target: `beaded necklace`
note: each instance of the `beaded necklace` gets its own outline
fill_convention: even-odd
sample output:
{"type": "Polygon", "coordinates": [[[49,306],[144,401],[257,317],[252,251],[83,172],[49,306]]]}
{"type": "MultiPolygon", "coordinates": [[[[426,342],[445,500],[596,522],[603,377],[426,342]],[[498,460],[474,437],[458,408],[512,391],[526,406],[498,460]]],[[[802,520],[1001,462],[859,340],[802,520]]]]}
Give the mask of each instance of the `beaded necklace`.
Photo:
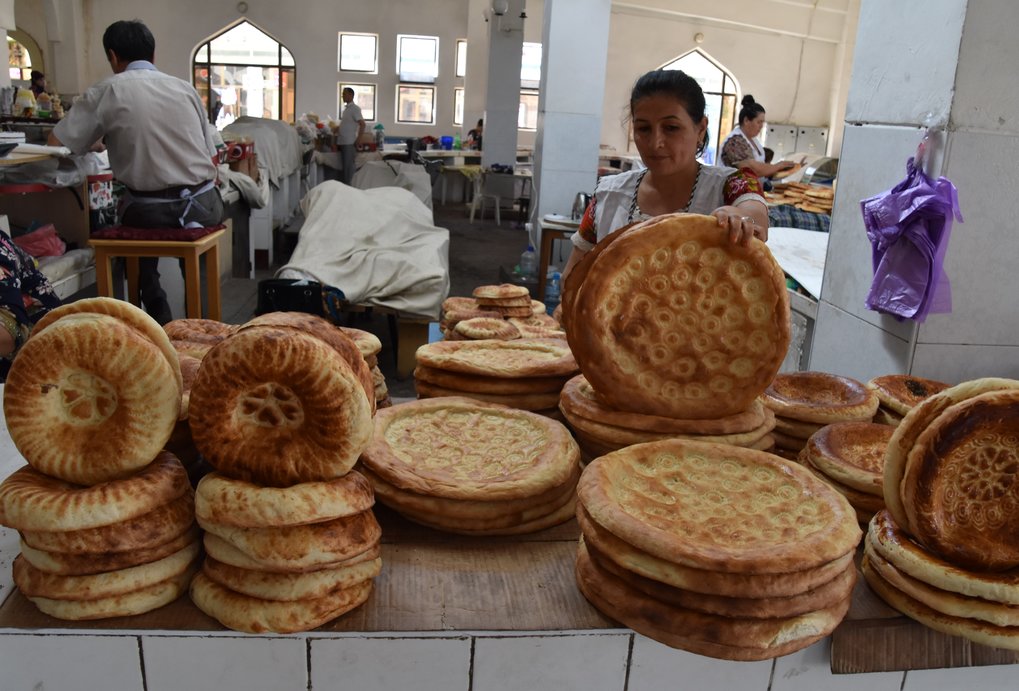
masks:
{"type": "MultiPolygon", "coordinates": [[[[639,188],[649,169],[644,168],[639,175],[634,190],[629,212],[627,223],[632,223],[635,217],[644,215],[640,209],[637,200],[639,188]]],[[[697,171],[687,204],[680,210],[683,214],[688,212],[692,204],[702,168],[702,165],[699,161],[697,171]]]]}

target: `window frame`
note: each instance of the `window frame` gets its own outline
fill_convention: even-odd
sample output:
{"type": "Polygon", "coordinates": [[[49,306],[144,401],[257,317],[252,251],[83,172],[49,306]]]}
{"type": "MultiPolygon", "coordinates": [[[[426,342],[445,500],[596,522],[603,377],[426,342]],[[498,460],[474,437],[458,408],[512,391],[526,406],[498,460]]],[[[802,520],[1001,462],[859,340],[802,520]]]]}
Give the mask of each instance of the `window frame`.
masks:
{"type": "Polygon", "coordinates": [[[453,113],[453,117],[452,124],[456,127],[462,127],[464,123],[465,99],[465,87],[459,86],[454,88],[453,113]],[[460,104],[459,122],[457,119],[457,95],[460,95],[460,104]]]}
{"type": "Polygon", "coordinates": [[[409,34],[397,34],[396,49],[396,73],[399,84],[435,84],[439,76],[440,37],[436,36],[409,34]],[[432,41],[434,47],[432,65],[434,74],[429,74],[411,72],[405,73],[402,69],[403,39],[432,41]]]}
{"type": "Polygon", "coordinates": [[[455,42],[454,63],[454,76],[458,78],[465,78],[467,67],[467,55],[468,43],[467,39],[458,38],[455,42]],[[463,57],[461,61],[460,47],[463,46],[463,57]]]}
{"type": "MultiPolygon", "coordinates": [[[[518,108],[518,118],[517,125],[519,131],[533,132],[537,132],[538,104],[537,99],[535,102],[535,127],[532,128],[524,126],[520,124],[520,114],[518,108]]],[[[521,89],[519,103],[521,107],[523,104],[524,95],[532,96],[536,99],[539,97],[540,90],[535,89],[521,89]]]]}
{"type": "MultiPolygon", "coordinates": [[[[525,79],[523,72],[525,68],[522,60],[521,64],[520,87],[523,90],[540,90],[541,84],[541,78],[540,74],[541,66],[541,60],[538,64],[538,79],[534,80],[525,79]]],[[[525,41],[522,45],[521,50],[523,55],[525,46],[537,46],[542,56],[543,61],[544,51],[542,43],[538,42],[529,42],[525,41]]]]}
{"type": "MultiPolygon", "coordinates": [[[[374,122],[377,120],[378,102],[378,84],[367,82],[360,83],[341,80],[337,82],[337,114],[342,115],[343,106],[342,97],[342,92],[344,88],[349,87],[354,88],[356,95],[359,88],[370,88],[372,93],[372,117],[369,117],[365,112],[364,106],[360,106],[362,110],[362,114],[366,122],[374,122]]],[[[355,103],[358,96],[355,95],[355,103]]]]}
{"type": "Polygon", "coordinates": [[[366,32],[338,31],[337,58],[337,71],[359,74],[378,74],[379,62],[379,50],[380,46],[379,35],[376,33],[366,32]],[[374,67],[370,70],[346,69],[343,66],[343,52],[342,45],[344,36],[371,37],[374,39],[375,46],[373,63],[374,67]]]}
{"type": "MultiPolygon", "coordinates": [[[[722,84],[721,91],[713,90],[704,91],[705,100],[710,101],[717,98],[718,110],[720,117],[715,129],[714,160],[709,162],[718,165],[724,140],[737,124],[740,93],[740,88],[732,72],[721,63],[704,51],[698,48],[694,48],[662,64],[658,69],[681,69],[677,67],[670,67],[691,55],[696,54],[701,58],[709,63],[722,74],[722,84]],[[726,112],[726,100],[730,100],[731,116],[725,124],[721,120],[721,114],[726,112]]],[[[712,125],[709,121],[709,133],[712,125]]],[[[710,143],[706,151],[712,148],[710,143]]]]}
{"type": "Polygon", "coordinates": [[[396,91],[394,121],[397,124],[405,125],[432,126],[436,126],[436,99],[437,89],[435,85],[431,84],[412,82],[399,82],[396,86],[396,91]],[[421,89],[431,91],[431,119],[427,122],[408,120],[401,119],[400,107],[401,101],[400,91],[405,88],[421,89]]]}

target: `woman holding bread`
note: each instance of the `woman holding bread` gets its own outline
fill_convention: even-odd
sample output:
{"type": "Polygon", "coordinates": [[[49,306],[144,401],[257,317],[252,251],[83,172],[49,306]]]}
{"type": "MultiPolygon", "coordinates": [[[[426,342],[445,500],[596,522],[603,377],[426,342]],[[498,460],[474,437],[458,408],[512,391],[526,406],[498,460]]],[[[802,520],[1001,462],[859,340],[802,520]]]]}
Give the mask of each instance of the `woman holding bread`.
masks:
{"type": "Polygon", "coordinates": [[[739,123],[728,136],[722,145],[721,158],[724,165],[737,168],[748,168],[761,177],[770,177],[795,166],[794,162],[786,161],[775,164],[766,162],[765,148],[757,140],[765,124],[766,116],[764,107],[755,101],[752,95],[747,94],[741,101],[742,106],[738,116],[739,123]]]}
{"type": "Polygon", "coordinates": [[[747,245],[752,237],[767,241],[768,216],[760,182],[752,170],[704,165],[697,160],[706,143],[708,121],[705,115],[705,99],[701,88],[693,78],[678,70],[653,70],[639,78],[631,91],[630,110],[635,144],[646,168],[603,177],[599,180],[593,197],[572,240],[574,245],[564,275],[601,239],[627,225],[656,216],[678,212],[711,215],[716,218],[721,232],[727,232],[731,242],[747,245]]]}

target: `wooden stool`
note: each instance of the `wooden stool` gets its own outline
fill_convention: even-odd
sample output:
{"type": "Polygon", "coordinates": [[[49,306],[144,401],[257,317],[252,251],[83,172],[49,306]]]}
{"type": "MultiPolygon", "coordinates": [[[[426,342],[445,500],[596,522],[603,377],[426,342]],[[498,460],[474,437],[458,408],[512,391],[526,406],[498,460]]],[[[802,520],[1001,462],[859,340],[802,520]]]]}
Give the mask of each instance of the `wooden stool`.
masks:
{"type": "Polygon", "coordinates": [[[95,250],[97,292],[100,296],[113,297],[112,286],[112,257],[125,257],[127,261],[128,296],[131,303],[140,305],[138,285],[138,257],[174,257],[184,259],[184,277],[188,318],[202,318],[199,259],[204,254],[208,280],[208,319],[221,320],[221,308],[218,240],[225,230],[220,229],[192,241],[184,240],[170,240],[102,239],[94,238],[89,241],[95,250]]]}

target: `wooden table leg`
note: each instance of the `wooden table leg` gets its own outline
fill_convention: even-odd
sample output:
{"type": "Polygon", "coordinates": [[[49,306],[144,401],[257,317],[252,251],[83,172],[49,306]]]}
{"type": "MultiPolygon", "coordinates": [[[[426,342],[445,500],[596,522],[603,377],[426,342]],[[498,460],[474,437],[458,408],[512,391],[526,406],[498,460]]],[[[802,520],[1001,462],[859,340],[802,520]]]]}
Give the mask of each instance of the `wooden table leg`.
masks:
{"type": "Polygon", "coordinates": [[[428,342],[429,322],[398,320],[398,350],[396,359],[397,365],[397,377],[402,380],[411,377],[416,366],[416,349],[428,342]]]}
{"type": "Polygon", "coordinates": [[[112,286],[112,257],[103,249],[98,249],[95,254],[96,276],[97,292],[100,297],[113,297],[112,286]]]}
{"type": "Polygon", "coordinates": [[[217,241],[211,245],[205,254],[205,262],[207,277],[208,309],[208,313],[207,318],[218,321],[222,321],[221,293],[219,263],[219,246],[217,241]]]}
{"type": "Polygon", "coordinates": [[[128,298],[131,303],[137,306],[141,306],[138,281],[139,273],[139,257],[130,256],[126,258],[126,271],[128,286],[128,298]]]}
{"type": "Polygon", "coordinates": [[[199,319],[202,315],[199,257],[197,248],[192,248],[184,255],[185,265],[185,273],[186,311],[187,317],[193,319],[199,319]]]}

